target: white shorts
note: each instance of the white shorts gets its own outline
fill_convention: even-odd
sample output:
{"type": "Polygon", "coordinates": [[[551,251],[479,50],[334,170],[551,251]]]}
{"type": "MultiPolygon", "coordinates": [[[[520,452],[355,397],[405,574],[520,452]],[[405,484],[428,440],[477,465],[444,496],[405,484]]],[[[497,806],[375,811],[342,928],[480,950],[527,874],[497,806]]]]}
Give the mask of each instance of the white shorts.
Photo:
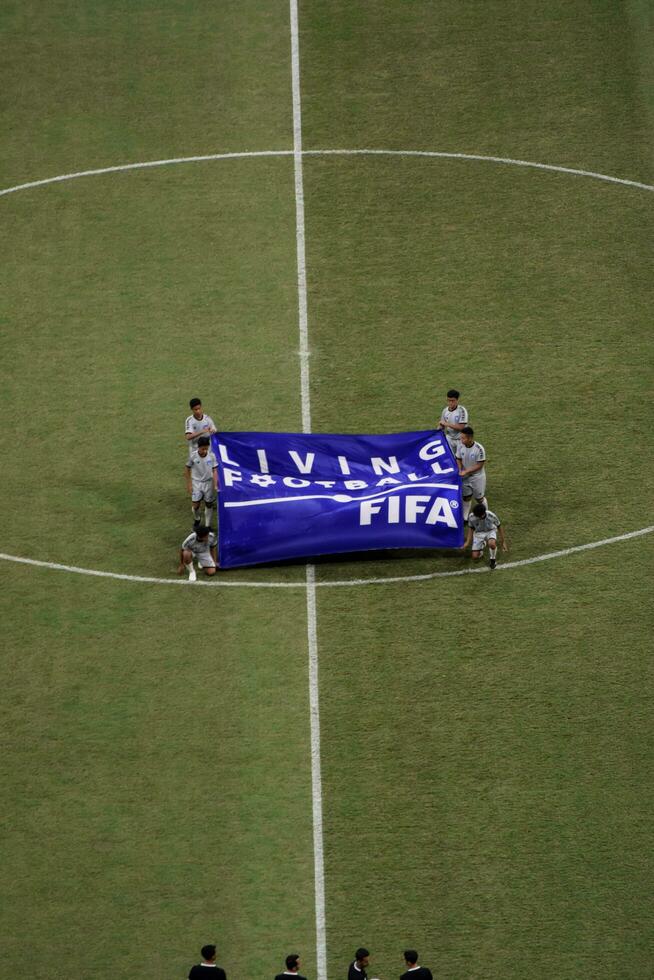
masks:
{"type": "Polygon", "coordinates": [[[473,532],[472,551],[483,551],[489,538],[497,540],[497,535],[495,530],[491,531],[483,532],[473,532]]]}
{"type": "Polygon", "coordinates": [[[204,552],[193,556],[196,560],[199,567],[204,568],[215,568],[216,564],[211,554],[207,552],[204,552]]]}
{"type": "Polygon", "coordinates": [[[486,479],[485,470],[478,472],[469,477],[464,477],[462,490],[464,499],[474,498],[480,500],[485,496],[486,484],[486,479]]]}
{"type": "Polygon", "coordinates": [[[192,502],[198,502],[204,500],[206,504],[212,505],[216,498],[215,490],[212,484],[192,484],[192,502]]]}

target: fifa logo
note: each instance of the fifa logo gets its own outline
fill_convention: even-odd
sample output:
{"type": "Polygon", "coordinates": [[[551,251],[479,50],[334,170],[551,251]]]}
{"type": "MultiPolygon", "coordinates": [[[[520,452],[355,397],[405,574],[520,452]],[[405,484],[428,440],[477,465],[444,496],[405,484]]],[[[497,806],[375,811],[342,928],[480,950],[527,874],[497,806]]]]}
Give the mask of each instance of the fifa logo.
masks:
{"type": "Polygon", "coordinates": [[[456,528],[457,524],[453,509],[458,508],[458,502],[445,497],[422,494],[407,494],[403,496],[395,495],[384,498],[361,501],[359,507],[359,525],[371,525],[374,520],[391,524],[407,523],[414,524],[420,521],[428,525],[443,524],[451,528],[456,528]]]}

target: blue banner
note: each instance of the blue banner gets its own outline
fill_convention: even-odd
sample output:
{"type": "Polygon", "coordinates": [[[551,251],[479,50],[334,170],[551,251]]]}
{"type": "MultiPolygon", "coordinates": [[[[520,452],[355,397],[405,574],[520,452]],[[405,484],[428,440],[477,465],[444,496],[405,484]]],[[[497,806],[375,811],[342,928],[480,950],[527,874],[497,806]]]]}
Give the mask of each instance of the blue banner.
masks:
{"type": "Polygon", "coordinates": [[[255,432],[221,432],[211,436],[219,467],[219,565],[224,568],[326,554],[396,548],[456,548],[463,544],[461,482],[451,449],[441,431],[431,430],[385,435],[327,435],[255,432]]]}

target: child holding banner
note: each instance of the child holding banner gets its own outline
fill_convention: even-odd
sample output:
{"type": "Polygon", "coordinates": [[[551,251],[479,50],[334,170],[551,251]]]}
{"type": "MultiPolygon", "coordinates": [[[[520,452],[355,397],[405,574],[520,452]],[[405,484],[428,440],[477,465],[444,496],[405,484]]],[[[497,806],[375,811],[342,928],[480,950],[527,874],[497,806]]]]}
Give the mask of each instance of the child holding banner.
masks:
{"type": "Polygon", "coordinates": [[[468,521],[468,527],[466,533],[466,539],[463,546],[464,550],[472,541],[472,560],[478,560],[482,557],[486,544],[488,544],[491,570],[495,569],[497,564],[497,542],[498,532],[501,547],[503,552],[507,552],[508,548],[505,537],[504,529],[498,516],[487,508],[483,503],[478,503],[474,507],[468,521]]]}
{"type": "Polygon", "coordinates": [[[199,528],[187,536],[182,543],[180,551],[180,562],[177,574],[183,574],[184,570],[188,570],[189,581],[196,581],[197,577],[193,562],[195,558],[198,564],[209,577],[216,574],[217,560],[216,548],[217,542],[217,537],[207,526],[199,528]]]}
{"type": "Polygon", "coordinates": [[[460,392],[453,388],[447,391],[447,405],[442,411],[438,425],[445,435],[455,458],[457,454],[457,449],[460,443],[461,432],[468,423],[468,410],[459,403],[460,392]]]}
{"type": "Polygon", "coordinates": [[[474,440],[474,429],[470,426],[465,426],[461,431],[461,438],[457,450],[456,456],[459,469],[459,474],[463,481],[462,491],[464,510],[464,521],[468,521],[472,497],[478,503],[487,503],[485,496],[486,483],[485,464],[486,459],[484,446],[474,440]]]}
{"type": "Polygon", "coordinates": [[[198,398],[192,398],[189,403],[192,414],[186,418],[185,425],[185,438],[188,444],[189,458],[193,452],[197,450],[200,437],[208,437],[216,431],[216,427],[212,418],[204,413],[201,400],[198,398]]]}
{"type": "Polygon", "coordinates": [[[204,436],[199,438],[197,451],[193,452],[185,465],[185,470],[187,490],[191,498],[195,530],[200,526],[200,506],[203,499],[205,504],[204,517],[204,524],[210,527],[212,523],[212,516],[217,497],[217,483],[218,463],[216,457],[210,448],[210,438],[204,436]]]}

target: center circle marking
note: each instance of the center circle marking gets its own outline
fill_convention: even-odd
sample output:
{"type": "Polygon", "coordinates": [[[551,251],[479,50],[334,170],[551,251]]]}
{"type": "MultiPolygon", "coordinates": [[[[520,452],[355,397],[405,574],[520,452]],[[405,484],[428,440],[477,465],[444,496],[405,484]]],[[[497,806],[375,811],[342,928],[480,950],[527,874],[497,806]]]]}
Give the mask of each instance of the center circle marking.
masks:
{"type": "MultiPolygon", "coordinates": [[[[303,150],[301,155],[306,157],[361,156],[414,157],[492,163],[568,174],[654,192],[654,185],[585,170],[518,159],[485,155],[435,151],[372,149],[329,149],[325,150],[303,150]]],[[[270,150],[266,151],[247,151],[172,158],[119,165],[76,172],[24,183],[0,190],[0,197],[20,191],[81,178],[106,174],[192,163],[234,159],[294,157],[294,150],[270,150]]],[[[163,579],[81,568],[0,553],[2,560],[100,577],[147,583],[188,585],[188,581],[176,579],[163,579]]],[[[316,586],[350,586],[420,581],[489,571],[485,568],[466,568],[461,570],[379,578],[315,582],[316,586]]],[[[604,540],[571,547],[560,551],[500,565],[497,570],[518,567],[651,533],[654,529],[654,525],[604,540]]],[[[306,583],[226,581],[192,583],[214,587],[221,585],[234,587],[263,588],[304,588],[306,583]]]]}

